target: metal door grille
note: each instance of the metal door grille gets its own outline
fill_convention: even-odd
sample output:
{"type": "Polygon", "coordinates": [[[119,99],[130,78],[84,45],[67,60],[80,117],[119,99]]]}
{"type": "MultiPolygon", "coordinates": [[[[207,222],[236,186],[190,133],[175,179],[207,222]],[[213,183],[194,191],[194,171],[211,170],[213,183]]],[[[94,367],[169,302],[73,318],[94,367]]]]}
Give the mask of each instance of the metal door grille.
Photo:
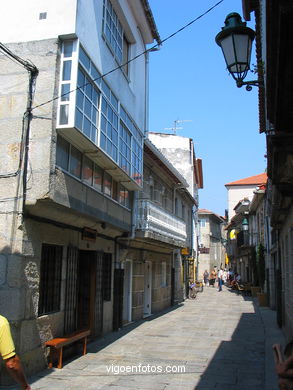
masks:
{"type": "Polygon", "coordinates": [[[114,289],[113,300],[114,298],[113,307],[113,330],[117,330],[122,327],[123,321],[123,298],[124,276],[124,269],[115,269],[114,272],[114,289]]]}
{"type": "Polygon", "coordinates": [[[78,268],[78,264],[79,252],[78,248],[68,247],[67,254],[66,282],[65,305],[64,331],[66,335],[67,334],[73,332],[77,329],[77,290],[78,268]]]}
{"type": "Polygon", "coordinates": [[[43,244],[42,248],[42,252],[40,274],[39,305],[38,310],[38,314],[41,315],[53,312],[60,311],[60,300],[61,282],[62,260],[62,247],[60,246],[43,244]]]}
{"type": "Polygon", "coordinates": [[[103,253],[101,252],[97,252],[97,256],[96,257],[97,261],[96,272],[96,280],[95,313],[95,336],[98,336],[102,334],[103,324],[103,306],[102,285],[103,263],[103,253]]]}

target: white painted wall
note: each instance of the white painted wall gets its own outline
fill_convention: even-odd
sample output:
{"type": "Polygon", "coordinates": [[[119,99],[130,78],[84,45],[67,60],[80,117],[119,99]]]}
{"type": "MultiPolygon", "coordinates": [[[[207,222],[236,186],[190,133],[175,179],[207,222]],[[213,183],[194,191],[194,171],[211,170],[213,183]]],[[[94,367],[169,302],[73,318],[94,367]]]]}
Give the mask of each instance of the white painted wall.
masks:
{"type": "Polygon", "coordinates": [[[0,16],[1,14],[0,30],[1,42],[6,43],[22,42],[47,39],[53,38],[61,35],[74,33],[75,29],[75,20],[77,0],[32,0],[26,1],[14,0],[6,1],[2,0],[0,3],[0,16]],[[39,20],[39,14],[47,11],[47,19],[39,20]]]}
{"type": "Polygon", "coordinates": [[[248,185],[230,186],[226,186],[226,187],[228,191],[228,204],[229,222],[231,219],[235,214],[234,208],[241,199],[248,198],[251,202],[254,195],[253,192],[256,188],[256,187],[255,183],[254,185],[248,185]]]}
{"type": "Polygon", "coordinates": [[[185,179],[189,186],[187,189],[191,194],[192,196],[196,196],[194,189],[194,169],[193,165],[192,152],[190,149],[190,138],[180,136],[171,134],[155,133],[149,133],[148,136],[150,140],[165,156],[174,166],[185,179]]]}

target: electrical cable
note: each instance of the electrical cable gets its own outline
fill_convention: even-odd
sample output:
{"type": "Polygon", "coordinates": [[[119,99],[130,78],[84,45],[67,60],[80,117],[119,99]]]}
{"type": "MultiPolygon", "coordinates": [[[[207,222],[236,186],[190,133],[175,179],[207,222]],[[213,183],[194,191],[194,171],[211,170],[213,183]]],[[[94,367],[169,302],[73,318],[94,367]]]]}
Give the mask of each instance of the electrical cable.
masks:
{"type": "Polygon", "coordinates": [[[29,60],[25,60],[18,56],[14,53],[9,50],[4,44],[0,43],[0,48],[4,54],[5,53],[9,55],[8,56],[12,58],[25,67],[29,72],[38,74],[38,70],[36,66],[29,60]]]}
{"type": "MultiPolygon", "coordinates": [[[[172,38],[176,35],[181,32],[206,15],[222,3],[225,0],[220,0],[215,4],[203,13],[182,27],[156,44],[137,55],[124,63],[96,78],[90,81],[94,82],[99,80],[120,69],[124,67],[138,58],[147,53],[159,47],[165,42],[172,38]]],[[[57,96],[47,101],[36,106],[32,107],[31,111],[37,108],[41,107],[54,101],[64,96],[66,96],[73,92],[74,92],[83,88],[92,82],[87,82],[87,83],[72,90],[63,94],[57,96]]]]}
{"type": "MultiPolygon", "coordinates": [[[[29,100],[27,104],[27,107],[31,108],[32,101],[32,97],[35,91],[35,78],[38,74],[38,70],[36,66],[29,60],[25,60],[13,53],[10,49],[0,42],[0,50],[3,54],[14,62],[21,65],[28,71],[31,76],[33,80],[31,87],[31,95],[29,96],[29,100]]],[[[23,115],[22,122],[21,140],[20,144],[19,153],[19,162],[18,167],[16,171],[2,174],[0,174],[0,178],[6,178],[18,176],[21,170],[25,149],[24,141],[25,137],[26,129],[25,130],[26,121],[29,120],[30,111],[27,109],[23,115]]]]}

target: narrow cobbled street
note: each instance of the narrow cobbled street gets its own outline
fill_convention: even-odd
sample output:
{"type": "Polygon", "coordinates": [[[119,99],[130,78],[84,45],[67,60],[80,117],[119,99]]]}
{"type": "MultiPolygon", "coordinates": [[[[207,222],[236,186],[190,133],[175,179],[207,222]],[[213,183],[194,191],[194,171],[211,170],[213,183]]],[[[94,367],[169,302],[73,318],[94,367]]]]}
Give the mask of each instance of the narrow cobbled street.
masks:
{"type": "Polygon", "coordinates": [[[215,288],[207,287],[193,300],[188,300],[175,308],[162,314],[128,326],[97,341],[88,345],[88,354],[82,357],[76,357],[71,361],[66,360],[63,369],[46,370],[36,377],[30,379],[33,389],[73,389],[115,389],[190,390],[232,389],[243,390],[277,390],[271,347],[272,343],[282,341],[280,332],[275,325],[275,313],[268,308],[260,308],[255,299],[238,295],[225,287],[222,293],[215,288]]]}

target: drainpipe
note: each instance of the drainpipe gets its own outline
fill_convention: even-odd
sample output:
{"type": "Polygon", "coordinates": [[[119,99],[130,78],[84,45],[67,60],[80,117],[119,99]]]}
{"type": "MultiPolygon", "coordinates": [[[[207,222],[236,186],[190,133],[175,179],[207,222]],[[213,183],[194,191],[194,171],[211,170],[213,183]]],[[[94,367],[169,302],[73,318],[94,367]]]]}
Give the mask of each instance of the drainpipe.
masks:
{"type": "Polygon", "coordinates": [[[121,263],[119,260],[119,241],[124,243],[122,244],[129,248],[130,241],[135,238],[136,219],[137,217],[137,208],[138,202],[137,191],[134,191],[133,194],[132,208],[131,221],[131,230],[130,235],[126,236],[124,235],[120,235],[115,237],[115,268],[121,268],[121,263]]]}
{"type": "MultiPolygon", "coordinates": [[[[21,143],[20,149],[19,164],[18,169],[14,172],[9,172],[2,174],[0,174],[0,178],[14,177],[20,174],[23,161],[24,161],[23,172],[23,180],[26,180],[27,167],[28,161],[28,155],[29,140],[30,124],[32,117],[31,113],[33,100],[34,89],[37,76],[39,71],[37,67],[32,63],[21,58],[8,49],[8,48],[0,42],[0,50],[4,52],[9,57],[13,60],[17,62],[25,68],[29,73],[29,84],[27,102],[26,110],[23,116],[23,127],[21,143]]],[[[25,199],[26,189],[26,182],[23,188],[23,194],[25,199]]]]}
{"type": "Polygon", "coordinates": [[[149,126],[149,52],[146,52],[145,55],[145,116],[144,120],[145,124],[145,129],[144,134],[145,138],[148,138],[149,126]]]}
{"type": "Polygon", "coordinates": [[[8,48],[0,42],[0,50],[4,52],[9,57],[13,60],[17,62],[25,68],[29,73],[29,82],[28,89],[26,110],[23,115],[22,126],[22,131],[18,169],[14,172],[10,172],[5,174],[1,174],[0,178],[10,177],[14,177],[21,174],[21,167],[22,169],[22,182],[23,186],[22,191],[23,195],[22,208],[22,221],[23,219],[24,212],[27,190],[27,181],[28,159],[29,146],[30,128],[32,117],[31,110],[32,112],[33,99],[36,81],[39,72],[37,67],[32,63],[21,58],[8,49],[8,48]]]}
{"type": "Polygon", "coordinates": [[[27,102],[27,107],[23,117],[25,125],[25,146],[24,155],[23,178],[23,212],[24,210],[27,192],[27,175],[29,146],[30,128],[32,117],[32,112],[31,114],[32,109],[33,97],[36,80],[38,74],[38,70],[34,65],[33,68],[30,64],[30,66],[25,66],[29,73],[29,86],[27,102]]]}
{"type": "Polygon", "coordinates": [[[160,46],[149,49],[149,50],[146,51],[145,56],[145,119],[144,117],[145,125],[145,129],[144,134],[145,138],[148,138],[149,126],[149,52],[159,51],[160,50],[160,46]]]}

